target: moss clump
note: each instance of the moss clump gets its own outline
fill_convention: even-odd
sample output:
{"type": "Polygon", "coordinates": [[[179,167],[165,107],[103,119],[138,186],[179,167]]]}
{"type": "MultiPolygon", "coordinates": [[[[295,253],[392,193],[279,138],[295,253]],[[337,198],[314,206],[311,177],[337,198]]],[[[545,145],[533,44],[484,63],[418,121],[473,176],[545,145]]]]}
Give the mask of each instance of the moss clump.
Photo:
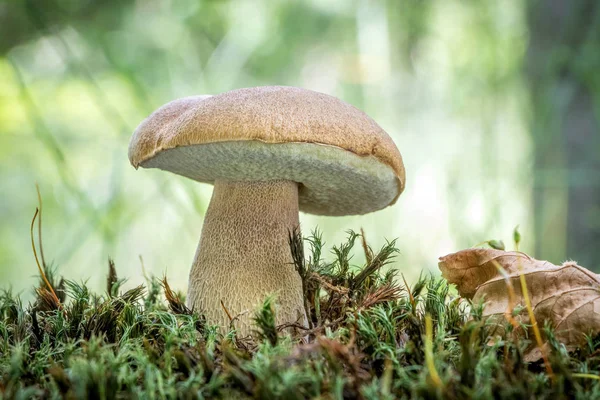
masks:
{"type": "Polygon", "coordinates": [[[35,304],[25,306],[9,290],[0,294],[0,399],[56,398],[84,399],[147,398],[264,398],[268,399],[343,398],[374,399],[414,398],[482,399],[493,398],[600,398],[600,339],[590,338],[586,347],[570,355],[553,337],[552,329],[545,326],[544,333],[550,344],[550,359],[553,375],[548,375],[542,364],[523,363],[523,352],[530,342],[508,336],[491,344],[493,330],[481,317],[481,305],[468,303],[452,295],[446,281],[425,276],[409,287],[397,283],[404,280],[392,270],[381,273],[397,252],[394,241],[374,253],[360,235],[350,231],[347,242],[333,248],[334,260],[326,263],[322,258],[323,244],[319,233],[309,237],[310,256],[305,258],[301,238],[296,232],[289,235],[295,266],[302,277],[309,327],[295,325],[275,326],[276,297],[269,297],[255,314],[257,330],[253,336],[241,337],[233,331],[222,337],[215,327],[207,326],[202,316],[186,307],[181,296],[171,290],[166,279],[150,281],[148,290],[142,286],[123,292],[114,265],[110,262],[106,294],[94,295],[82,284],[60,278],[46,269],[48,279],[58,299],[50,295],[45,282],[40,283],[35,304]],[[366,256],[366,266],[351,266],[351,254],[359,241],[366,256]]]}

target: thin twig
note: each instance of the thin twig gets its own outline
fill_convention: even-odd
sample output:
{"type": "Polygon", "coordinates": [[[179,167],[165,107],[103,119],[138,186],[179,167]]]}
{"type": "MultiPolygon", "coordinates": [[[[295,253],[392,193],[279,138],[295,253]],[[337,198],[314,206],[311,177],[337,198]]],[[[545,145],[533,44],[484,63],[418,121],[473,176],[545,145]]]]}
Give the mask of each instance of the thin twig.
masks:
{"type": "Polygon", "coordinates": [[[295,328],[300,329],[304,331],[303,336],[310,335],[314,334],[323,330],[329,327],[335,326],[344,320],[346,316],[342,316],[334,320],[329,322],[323,325],[318,326],[314,328],[309,328],[297,323],[287,323],[277,326],[277,331],[281,331],[288,328],[295,328]]]}
{"type": "Polygon", "coordinates": [[[36,208],[31,224],[30,230],[31,242],[32,248],[37,266],[41,276],[43,280],[47,286],[54,299],[60,308],[62,309],[62,305],[55,292],[52,286],[49,282],[43,269],[40,264],[37,253],[34,238],[34,234],[33,234],[35,222],[39,212],[39,208],[36,208]]]}
{"type": "Polygon", "coordinates": [[[37,183],[35,184],[37,193],[39,210],[38,225],[38,240],[40,252],[40,256],[42,261],[42,264],[45,268],[47,265],[45,259],[43,248],[42,231],[42,200],[39,188],[39,186],[37,183]]]}
{"type": "Polygon", "coordinates": [[[373,258],[373,253],[370,247],[368,246],[363,228],[361,226],[360,230],[361,234],[361,241],[362,245],[365,255],[367,265],[371,263],[373,258]]]}
{"type": "Polygon", "coordinates": [[[330,283],[326,280],[320,275],[315,272],[311,273],[311,279],[312,279],[318,282],[330,291],[338,293],[345,296],[348,294],[349,290],[350,289],[346,287],[336,286],[330,283]]]}
{"type": "Polygon", "coordinates": [[[232,320],[233,322],[233,318],[228,310],[224,304],[223,300],[220,300],[220,302],[221,306],[227,315],[231,323],[232,320]]]}

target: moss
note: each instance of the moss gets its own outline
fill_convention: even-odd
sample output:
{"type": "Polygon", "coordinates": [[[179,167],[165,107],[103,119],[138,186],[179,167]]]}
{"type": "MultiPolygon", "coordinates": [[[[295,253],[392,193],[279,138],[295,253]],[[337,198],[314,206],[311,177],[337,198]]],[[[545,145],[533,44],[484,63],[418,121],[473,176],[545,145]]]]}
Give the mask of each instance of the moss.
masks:
{"type": "Polygon", "coordinates": [[[399,251],[392,241],[375,253],[358,234],[350,231],[347,242],[333,248],[333,262],[324,262],[322,240],[318,232],[303,240],[296,232],[289,235],[295,266],[302,278],[309,326],[288,325],[275,327],[276,297],[268,297],[255,314],[256,333],[243,338],[233,332],[221,336],[215,327],[207,326],[201,314],[186,307],[181,295],[172,292],[166,279],[151,279],[146,290],[142,285],[123,293],[114,263],[109,263],[106,295],[92,294],[84,284],[61,278],[52,269],[45,269],[60,299],[59,305],[39,287],[35,304],[25,306],[10,290],[0,294],[0,398],[82,398],[104,399],[127,398],[265,398],[269,399],[342,398],[377,399],[410,398],[486,399],[491,398],[600,398],[600,339],[590,337],[586,346],[569,355],[553,337],[551,326],[543,328],[550,345],[550,362],[554,373],[550,377],[542,364],[528,364],[523,361],[523,351],[530,343],[508,336],[491,343],[493,331],[481,317],[482,304],[471,304],[455,296],[444,280],[424,275],[409,288],[394,270],[382,271],[399,251]],[[359,241],[366,256],[366,265],[355,267],[350,261],[359,241]],[[305,259],[302,242],[308,241],[310,253],[305,259]],[[431,332],[426,329],[426,320],[431,320],[431,332]]]}

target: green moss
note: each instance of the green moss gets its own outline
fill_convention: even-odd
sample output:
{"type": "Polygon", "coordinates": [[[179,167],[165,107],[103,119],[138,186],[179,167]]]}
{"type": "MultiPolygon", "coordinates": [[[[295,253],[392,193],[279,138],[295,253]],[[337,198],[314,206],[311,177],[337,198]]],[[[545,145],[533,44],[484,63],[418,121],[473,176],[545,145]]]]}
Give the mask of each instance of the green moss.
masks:
{"type": "Polygon", "coordinates": [[[276,297],[268,297],[254,315],[257,329],[253,337],[240,337],[233,331],[222,337],[215,327],[207,325],[202,315],[186,307],[181,296],[171,291],[166,279],[149,281],[147,290],[142,286],[123,292],[113,264],[108,269],[107,292],[102,295],[91,294],[84,284],[63,279],[46,269],[62,304],[51,301],[39,289],[36,303],[25,307],[9,290],[0,294],[0,399],[57,398],[83,399],[148,398],[184,399],[193,398],[335,399],[340,398],[380,399],[409,398],[485,399],[490,398],[600,398],[600,340],[590,337],[586,346],[569,355],[554,338],[551,327],[545,326],[544,333],[551,346],[550,360],[554,376],[548,376],[542,364],[526,364],[522,355],[529,341],[506,337],[491,344],[492,328],[482,321],[481,304],[471,304],[456,297],[444,280],[425,276],[409,287],[402,286],[395,271],[382,272],[398,252],[393,241],[374,253],[358,234],[350,232],[347,241],[333,249],[333,262],[324,262],[322,239],[317,232],[307,239],[311,253],[306,260],[302,248],[303,239],[295,232],[289,236],[295,265],[302,278],[310,326],[275,326],[276,297]],[[352,254],[359,241],[366,256],[366,266],[352,266],[352,254]],[[425,326],[426,315],[431,318],[434,333],[427,337],[425,326]],[[433,358],[426,362],[426,342],[431,344],[433,358]]]}

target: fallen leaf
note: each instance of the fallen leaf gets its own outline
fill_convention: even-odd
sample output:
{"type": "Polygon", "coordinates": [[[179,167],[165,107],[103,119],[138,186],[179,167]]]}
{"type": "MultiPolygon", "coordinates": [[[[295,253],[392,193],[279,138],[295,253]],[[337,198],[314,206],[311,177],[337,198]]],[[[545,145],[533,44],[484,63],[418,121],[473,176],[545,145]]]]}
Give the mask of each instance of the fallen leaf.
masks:
{"type": "MultiPolygon", "coordinates": [[[[496,261],[509,273],[516,269],[517,260],[521,266],[531,262],[540,263],[540,261],[534,260],[523,253],[515,252],[509,252],[492,249],[475,248],[461,251],[440,258],[439,266],[443,277],[451,283],[455,284],[461,296],[472,299],[477,290],[478,286],[491,279],[500,275],[492,260],[496,261]]],[[[542,268],[547,264],[552,267],[551,263],[543,262],[542,268]]]]}
{"type": "MultiPolygon", "coordinates": [[[[503,333],[505,314],[510,301],[507,288],[507,278],[512,284],[517,305],[525,306],[520,283],[520,274],[524,274],[535,318],[540,328],[548,321],[554,327],[556,339],[565,345],[568,350],[572,350],[584,344],[586,335],[600,333],[600,280],[599,276],[571,261],[558,266],[546,261],[536,260],[520,252],[510,252],[488,249],[468,249],[440,258],[439,267],[444,278],[456,285],[461,296],[478,301],[485,300],[484,317],[498,322],[499,334],[503,333]],[[506,271],[507,276],[503,277],[495,262],[506,271]]],[[[525,357],[526,361],[537,361],[541,356],[541,350],[533,344],[527,351],[525,357]]],[[[524,308],[517,318],[520,323],[529,324],[529,316],[524,308]]]]}

